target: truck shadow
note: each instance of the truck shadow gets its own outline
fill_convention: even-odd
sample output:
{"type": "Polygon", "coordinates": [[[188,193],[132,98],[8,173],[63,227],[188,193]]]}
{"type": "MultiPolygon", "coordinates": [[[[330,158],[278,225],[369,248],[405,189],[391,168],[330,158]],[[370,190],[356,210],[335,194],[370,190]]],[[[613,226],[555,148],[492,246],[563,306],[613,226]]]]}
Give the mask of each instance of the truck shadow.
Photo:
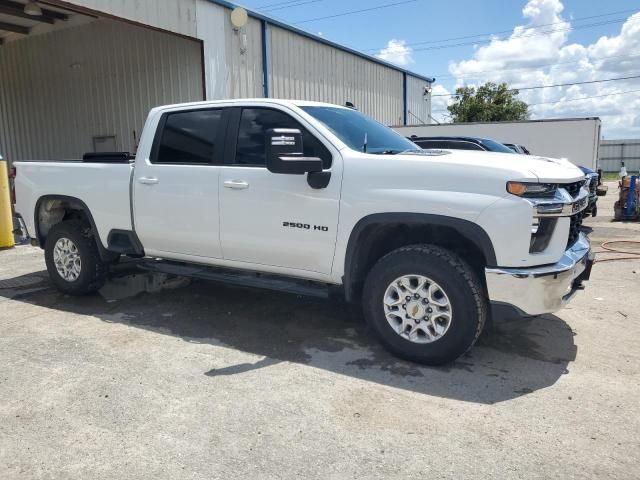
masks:
{"type": "Polygon", "coordinates": [[[553,385],[568,369],[577,352],[571,328],[559,318],[551,315],[502,323],[485,332],[471,352],[451,365],[443,367],[424,367],[397,359],[385,351],[369,332],[357,310],[343,303],[255,289],[234,288],[203,281],[193,281],[188,288],[183,288],[188,280],[176,278],[157,278],[157,274],[124,272],[108,283],[102,295],[72,297],[61,294],[50,286],[46,272],[40,271],[0,282],[0,296],[50,309],[95,317],[105,322],[120,323],[161,334],[179,337],[186,341],[232,348],[265,357],[259,361],[203,371],[206,376],[236,375],[282,362],[295,362],[364,380],[430,395],[486,404],[506,401],[553,385]]]}

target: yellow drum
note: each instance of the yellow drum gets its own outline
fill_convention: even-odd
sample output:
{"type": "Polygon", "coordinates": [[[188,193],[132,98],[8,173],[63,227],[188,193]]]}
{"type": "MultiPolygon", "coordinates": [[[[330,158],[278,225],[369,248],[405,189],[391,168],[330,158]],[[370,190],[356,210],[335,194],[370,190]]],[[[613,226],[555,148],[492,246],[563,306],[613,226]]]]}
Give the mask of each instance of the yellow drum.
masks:
{"type": "Polygon", "coordinates": [[[6,161],[0,161],[0,248],[9,248],[15,245],[14,240],[12,214],[10,199],[9,181],[6,161]]]}

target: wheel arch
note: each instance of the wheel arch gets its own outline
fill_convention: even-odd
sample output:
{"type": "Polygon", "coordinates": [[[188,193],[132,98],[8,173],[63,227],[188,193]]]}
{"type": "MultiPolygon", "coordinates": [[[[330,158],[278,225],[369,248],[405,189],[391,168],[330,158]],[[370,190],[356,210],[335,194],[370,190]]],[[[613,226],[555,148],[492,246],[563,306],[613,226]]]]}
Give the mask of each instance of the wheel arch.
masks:
{"type": "Polygon", "coordinates": [[[39,197],[35,205],[34,216],[34,221],[35,235],[41,248],[44,248],[48,232],[55,225],[71,218],[80,218],[86,220],[90,226],[101,258],[106,261],[113,259],[114,254],[105,248],[101,240],[92,214],[89,208],[84,201],[76,197],[54,194],[50,194],[39,197]]]}
{"type": "Polygon", "coordinates": [[[469,262],[476,270],[497,264],[494,248],[490,238],[484,229],[475,223],[462,219],[441,215],[397,212],[399,213],[377,213],[362,218],[353,228],[348,241],[345,257],[343,283],[345,296],[348,301],[355,301],[359,296],[367,273],[379,258],[393,250],[416,243],[432,243],[459,253],[468,252],[472,254],[469,262]]]}

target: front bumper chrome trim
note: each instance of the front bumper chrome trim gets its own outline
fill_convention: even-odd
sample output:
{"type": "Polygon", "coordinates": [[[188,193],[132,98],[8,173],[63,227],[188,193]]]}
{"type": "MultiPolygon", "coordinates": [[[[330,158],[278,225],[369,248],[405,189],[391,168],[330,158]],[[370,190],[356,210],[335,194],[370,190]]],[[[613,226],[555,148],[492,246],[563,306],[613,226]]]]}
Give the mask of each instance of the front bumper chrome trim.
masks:
{"type": "Polygon", "coordinates": [[[581,286],[581,282],[588,279],[595,256],[591,250],[589,239],[581,232],[579,238],[572,247],[568,249],[556,264],[526,268],[486,268],[485,273],[489,298],[492,303],[506,304],[511,305],[526,315],[538,315],[557,311],[570,301],[574,294],[581,286]]]}
{"type": "Polygon", "coordinates": [[[589,192],[586,188],[582,187],[577,197],[572,197],[564,188],[558,188],[553,198],[525,198],[534,208],[534,216],[539,217],[564,217],[574,215],[584,210],[589,205],[589,192]]]}

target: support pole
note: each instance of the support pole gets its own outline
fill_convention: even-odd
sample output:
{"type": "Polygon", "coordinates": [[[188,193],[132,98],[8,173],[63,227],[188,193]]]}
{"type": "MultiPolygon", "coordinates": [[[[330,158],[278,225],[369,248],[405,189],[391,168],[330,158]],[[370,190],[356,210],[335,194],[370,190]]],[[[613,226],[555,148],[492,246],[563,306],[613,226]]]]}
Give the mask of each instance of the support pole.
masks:
{"type": "Polygon", "coordinates": [[[269,23],[265,20],[261,20],[261,33],[262,53],[263,75],[263,94],[264,98],[270,98],[270,87],[269,83],[270,79],[270,46],[269,23]]]}
{"type": "Polygon", "coordinates": [[[408,125],[408,104],[407,81],[407,73],[403,71],[403,82],[402,86],[403,90],[403,125],[406,126],[408,125]]]}
{"type": "Polygon", "coordinates": [[[635,175],[631,177],[630,182],[627,199],[627,204],[625,214],[629,218],[633,213],[634,209],[635,197],[635,193],[637,181],[637,177],[635,175]]]}

